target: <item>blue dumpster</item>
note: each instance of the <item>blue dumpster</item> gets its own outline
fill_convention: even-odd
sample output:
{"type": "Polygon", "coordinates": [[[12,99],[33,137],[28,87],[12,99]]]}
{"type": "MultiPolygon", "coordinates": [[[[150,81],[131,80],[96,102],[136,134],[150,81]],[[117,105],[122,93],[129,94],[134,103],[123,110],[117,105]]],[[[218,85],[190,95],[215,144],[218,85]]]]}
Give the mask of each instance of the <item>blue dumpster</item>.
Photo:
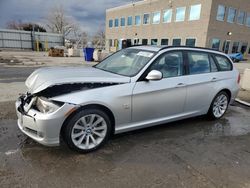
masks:
{"type": "Polygon", "coordinates": [[[84,53],[85,61],[92,61],[93,59],[94,48],[84,48],[83,51],[84,49],[84,53]]]}

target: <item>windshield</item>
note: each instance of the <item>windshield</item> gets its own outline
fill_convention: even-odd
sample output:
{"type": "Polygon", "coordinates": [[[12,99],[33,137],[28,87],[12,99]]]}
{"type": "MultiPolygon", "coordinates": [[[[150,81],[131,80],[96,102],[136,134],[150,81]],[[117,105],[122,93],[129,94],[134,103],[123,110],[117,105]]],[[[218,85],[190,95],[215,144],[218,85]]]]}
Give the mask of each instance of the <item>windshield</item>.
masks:
{"type": "Polygon", "coordinates": [[[95,66],[95,67],[105,71],[111,72],[113,73],[131,77],[132,76],[136,75],[149,61],[153,56],[154,52],[137,49],[124,49],[112,55],[100,63],[95,66]]]}

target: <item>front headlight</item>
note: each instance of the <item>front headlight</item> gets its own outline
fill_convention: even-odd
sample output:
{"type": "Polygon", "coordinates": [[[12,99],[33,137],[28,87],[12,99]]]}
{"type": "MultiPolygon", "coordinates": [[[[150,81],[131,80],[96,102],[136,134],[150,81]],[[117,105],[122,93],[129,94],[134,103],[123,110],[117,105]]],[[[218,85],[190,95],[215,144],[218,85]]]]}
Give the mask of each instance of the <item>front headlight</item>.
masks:
{"type": "Polygon", "coordinates": [[[45,98],[38,97],[36,102],[36,106],[39,111],[43,113],[50,113],[54,112],[58,109],[64,104],[60,102],[51,101],[45,98]]]}

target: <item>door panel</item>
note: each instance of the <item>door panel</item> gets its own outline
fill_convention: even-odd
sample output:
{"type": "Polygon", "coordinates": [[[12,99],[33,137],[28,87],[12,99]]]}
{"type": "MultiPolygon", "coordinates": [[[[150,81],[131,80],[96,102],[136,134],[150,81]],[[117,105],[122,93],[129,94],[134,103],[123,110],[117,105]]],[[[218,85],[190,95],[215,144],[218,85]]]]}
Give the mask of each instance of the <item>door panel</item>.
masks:
{"type": "Polygon", "coordinates": [[[214,88],[214,86],[217,81],[217,73],[206,73],[208,74],[190,75],[188,76],[187,83],[187,98],[184,112],[190,112],[197,113],[201,112],[205,109],[209,108],[213,96],[212,96],[214,88]]]}
{"type": "Polygon", "coordinates": [[[137,82],[133,91],[132,102],[132,121],[137,122],[149,120],[155,120],[161,118],[166,118],[171,116],[180,114],[183,112],[186,95],[186,80],[185,76],[182,76],[184,71],[183,58],[182,52],[178,51],[170,51],[172,52],[167,52],[161,55],[153,62],[148,71],[155,70],[161,71],[163,75],[163,79],[156,81],[141,81],[137,82]]]}
{"type": "Polygon", "coordinates": [[[186,78],[182,77],[166,78],[159,81],[150,81],[148,82],[144,81],[136,83],[133,93],[132,100],[132,122],[138,122],[146,120],[150,120],[154,119],[167,117],[180,114],[183,112],[186,95],[186,78]]]}

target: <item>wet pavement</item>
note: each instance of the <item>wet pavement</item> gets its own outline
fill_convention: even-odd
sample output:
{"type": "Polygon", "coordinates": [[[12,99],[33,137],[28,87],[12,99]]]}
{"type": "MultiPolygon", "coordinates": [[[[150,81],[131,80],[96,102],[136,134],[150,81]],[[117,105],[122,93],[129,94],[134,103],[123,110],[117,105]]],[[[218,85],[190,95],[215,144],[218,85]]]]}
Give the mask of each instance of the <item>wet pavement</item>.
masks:
{"type": "Polygon", "coordinates": [[[89,154],[81,155],[71,151],[64,145],[59,147],[49,148],[36,143],[21,133],[18,129],[16,124],[14,108],[14,102],[0,103],[1,118],[0,123],[0,188],[7,187],[233,187],[250,187],[250,109],[244,108],[240,106],[230,106],[229,110],[225,116],[220,121],[210,121],[203,117],[194,118],[114,136],[104,147],[97,151],[89,154]]]}

